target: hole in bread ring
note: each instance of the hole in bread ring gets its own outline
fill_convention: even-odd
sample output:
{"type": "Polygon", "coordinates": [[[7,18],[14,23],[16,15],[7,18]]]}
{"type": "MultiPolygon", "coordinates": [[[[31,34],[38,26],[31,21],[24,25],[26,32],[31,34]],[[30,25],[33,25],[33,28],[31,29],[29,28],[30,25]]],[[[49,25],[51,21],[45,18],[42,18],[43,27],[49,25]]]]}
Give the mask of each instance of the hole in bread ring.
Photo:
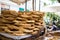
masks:
{"type": "Polygon", "coordinates": [[[40,23],[43,24],[43,22],[40,23]]]}
{"type": "Polygon", "coordinates": [[[17,29],[8,29],[11,31],[20,31],[17,29]]]}

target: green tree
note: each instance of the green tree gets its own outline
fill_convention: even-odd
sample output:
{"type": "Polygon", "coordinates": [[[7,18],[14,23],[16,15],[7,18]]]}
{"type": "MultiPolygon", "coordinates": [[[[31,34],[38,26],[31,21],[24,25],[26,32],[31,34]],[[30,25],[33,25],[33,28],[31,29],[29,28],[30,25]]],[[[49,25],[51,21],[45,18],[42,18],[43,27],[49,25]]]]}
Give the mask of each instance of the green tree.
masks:
{"type": "Polygon", "coordinates": [[[56,0],[49,0],[52,2],[53,5],[56,0]]]}

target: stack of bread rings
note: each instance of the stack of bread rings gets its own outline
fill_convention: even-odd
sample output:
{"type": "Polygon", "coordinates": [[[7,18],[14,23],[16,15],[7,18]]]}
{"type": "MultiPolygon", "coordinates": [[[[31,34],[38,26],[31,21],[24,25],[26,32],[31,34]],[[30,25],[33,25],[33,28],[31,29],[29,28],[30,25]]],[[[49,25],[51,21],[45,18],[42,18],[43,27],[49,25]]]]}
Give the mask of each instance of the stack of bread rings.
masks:
{"type": "Polygon", "coordinates": [[[13,10],[4,10],[1,12],[0,19],[0,32],[7,33],[11,34],[12,35],[18,36],[30,34],[34,35],[38,33],[38,32],[44,28],[44,21],[43,16],[44,18],[44,13],[42,12],[37,11],[23,12],[17,12],[13,10]]]}

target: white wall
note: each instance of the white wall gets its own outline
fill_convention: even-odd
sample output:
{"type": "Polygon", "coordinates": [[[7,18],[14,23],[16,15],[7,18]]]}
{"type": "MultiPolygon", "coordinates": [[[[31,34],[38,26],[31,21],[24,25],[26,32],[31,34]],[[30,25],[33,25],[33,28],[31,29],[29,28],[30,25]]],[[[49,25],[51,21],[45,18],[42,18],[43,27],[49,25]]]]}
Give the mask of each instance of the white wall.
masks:
{"type": "Polygon", "coordinates": [[[17,6],[12,5],[14,6],[12,6],[11,4],[10,9],[11,10],[19,11],[19,7],[17,6]]]}
{"type": "Polygon", "coordinates": [[[10,10],[20,11],[19,10],[19,5],[17,5],[17,4],[12,2],[8,0],[0,0],[0,3],[2,3],[6,4],[10,6],[10,10]]]}

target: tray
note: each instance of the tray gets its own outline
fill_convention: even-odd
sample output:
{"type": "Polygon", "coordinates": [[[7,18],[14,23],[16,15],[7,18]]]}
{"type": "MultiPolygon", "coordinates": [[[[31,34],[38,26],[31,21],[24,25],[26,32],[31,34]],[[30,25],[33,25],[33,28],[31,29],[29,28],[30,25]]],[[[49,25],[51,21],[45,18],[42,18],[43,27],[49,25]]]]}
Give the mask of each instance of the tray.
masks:
{"type": "Polygon", "coordinates": [[[31,37],[33,35],[29,35],[19,36],[13,36],[9,34],[5,33],[0,33],[0,35],[1,35],[5,37],[10,38],[16,40],[25,39],[23,38],[31,37]]]}

